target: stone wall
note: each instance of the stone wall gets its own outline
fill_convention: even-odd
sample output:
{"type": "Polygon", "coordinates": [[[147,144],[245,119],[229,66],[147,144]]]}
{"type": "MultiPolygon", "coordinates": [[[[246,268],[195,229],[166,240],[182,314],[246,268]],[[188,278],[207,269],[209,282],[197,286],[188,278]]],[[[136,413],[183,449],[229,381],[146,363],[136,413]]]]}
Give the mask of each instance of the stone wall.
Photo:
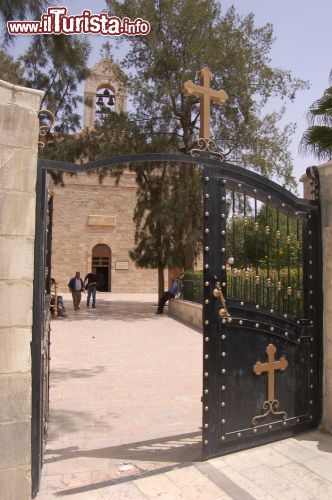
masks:
{"type": "Polygon", "coordinates": [[[171,299],[169,302],[168,312],[170,316],[183,322],[201,331],[202,331],[202,304],[198,304],[193,302],[187,301],[180,299],[171,299]]]}
{"type": "Polygon", "coordinates": [[[0,293],[1,297],[0,310],[0,438],[1,445],[0,464],[0,500],[23,500],[31,498],[31,363],[30,346],[32,330],[33,278],[34,258],[35,212],[35,194],[37,151],[39,127],[37,112],[39,108],[42,92],[11,85],[0,80],[0,293]]]}
{"type": "Polygon", "coordinates": [[[328,432],[332,432],[332,161],[318,167],[319,171],[321,190],[322,222],[323,269],[323,365],[323,413],[322,424],[328,432]]]}
{"type": "Polygon", "coordinates": [[[134,208],[136,204],[136,193],[137,187],[132,173],[126,172],[122,177],[117,187],[114,178],[107,176],[100,185],[96,173],[89,174],[81,173],[73,177],[67,174],[64,177],[65,188],[58,185],[54,186],[54,199],[52,251],[52,275],[58,283],[60,291],[68,291],[67,285],[69,280],[78,269],[84,277],[92,268],[92,251],[94,246],[98,244],[105,244],[111,249],[111,292],[139,292],[152,293],[157,292],[157,270],[138,269],[130,259],[128,253],[134,246],[135,226],[133,220],[134,208]],[[124,263],[128,263],[128,269],[123,269],[124,263]]]}

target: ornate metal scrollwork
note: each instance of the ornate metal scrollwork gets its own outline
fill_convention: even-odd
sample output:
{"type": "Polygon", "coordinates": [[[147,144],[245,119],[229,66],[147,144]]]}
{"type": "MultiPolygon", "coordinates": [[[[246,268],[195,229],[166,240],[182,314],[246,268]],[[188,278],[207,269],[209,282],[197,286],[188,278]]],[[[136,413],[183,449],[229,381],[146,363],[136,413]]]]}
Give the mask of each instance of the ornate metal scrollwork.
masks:
{"type": "Polygon", "coordinates": [[[47,109],[43,109],[39,111],[38,116],[40,124],[39,129],[39,138],[38,145],[42,148],[46,147],[45,146],[45,141],[47,132],[50,130],[53,125],[55,121],[55,117],[53,113],[47,109]],[[49,120],[50,124],[45,124],[44,119],[49,120]]]}
{"type": "Polygon", "coordinates": [[[310,191],[312,195],[315,200],[319,200],[320,194],[320,187],[319,172],[317,167],[315,166],[311,166],[306,169],[306,174],[307,176],[310,180],[310,185],[314,188],[310,191]]]}
{"type": "Polygon", "coordinates": [[[194,144],[191,150],[190,149],[190,154],[193,156],[198,156],[203,153],[209,153],[209,154],[217,157],[221,160],[225,159],[224,158],[224,155],[219,151],[215,142],[213,139],[209,139],[199,138],[194,144]]]}

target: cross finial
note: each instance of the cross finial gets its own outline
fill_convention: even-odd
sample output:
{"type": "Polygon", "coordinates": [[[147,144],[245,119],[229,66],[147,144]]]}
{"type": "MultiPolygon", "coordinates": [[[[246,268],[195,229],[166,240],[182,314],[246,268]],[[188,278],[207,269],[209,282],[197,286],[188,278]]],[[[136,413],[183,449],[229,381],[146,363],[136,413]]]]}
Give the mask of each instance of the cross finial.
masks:
{"type": "Polygon", "coordinates": [[[255,374],[260,375],[264,372],[268,372],[268,401],[271,402],[275,399],[274,393],[275,383],[275,379],[274,374],[275,370],[280,370],[284,371],[288,366],[288,362],[286,358],[282,358],[278,361],[274,361],[274,356],[276,352],[276,348],[273,344],[269,344],[266,349],[266,352],[268,356],[268,362],[266,363],[256,362],[253,368],[255,374]]]}
{"type": "Polygon", "coordinates": [[[187,96],[192,96],[194,95],[200,98],[200,137],[207,140],[210,140],[210,103],[212,101],[220,105],[224,103],[228,98],[227,93],[223,90],[213,90],[210,86],[210,84],[213,74],[210,69],[206,67],[199,72],[200,80],[201,85],[197,85],[192,82],[192,80],[185,82],[181,88],[182,93],[187,96]]]}

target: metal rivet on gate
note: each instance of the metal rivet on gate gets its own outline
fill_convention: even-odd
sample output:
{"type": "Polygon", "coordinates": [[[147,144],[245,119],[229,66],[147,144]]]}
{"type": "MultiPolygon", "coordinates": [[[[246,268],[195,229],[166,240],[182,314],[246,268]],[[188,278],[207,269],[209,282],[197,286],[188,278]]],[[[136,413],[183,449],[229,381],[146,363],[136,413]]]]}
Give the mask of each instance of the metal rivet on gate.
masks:
{"type": "Polygon", "coordinates": [[[224,266],[223,264],[221,267],[222,270],[225,270],[226,268],[225,264],[224,266]]]}
{"type": "Polygon", "coordinates": [[[205,430],[206,429],[208,428],[208,424],[206,422],[204,425],[205,430]]]}
{"type": "Polygon", "coordinates": [[[209,304],[209,299],[205,299],[205,304],[209,304]]]}
{"type": "Polygon", "coordinates": [[[221,390],[224,391],[225,391],[226,387],[225,386],[221,386],[221,390]]]}
{"type": "Polygon", "coordinates": [[[312,369],[310,369],[310,374],[313,374],[314,372],[314,370],[312,369]]]}
{"type": "Polygon", "coordinates": [[[205,230],[206,235],[207,234],[209,233],[209,229],[207,227],[205,230]]]}
{"type": "Polygon", "coordinates": [[[225,214],[223,212],[221,215],[222,220],[223,219],[225,218],[225,214]]]}
{"type": "Polygon", "coordinates": [[[240,302],[240,305],[243,306],[244,306],[244,302],[240,302]]]}
{"type": "Polygon", "coordinates": [[[309,403],[311,405],[313,405],[313,400],[310,400],[309,403]]]}
{"type": "Polygon", "coordinates": [[[273,426],[271,424],[268,426],[269,430],[271,430],[273,426]]]}
{"type": "Polygon", "coordinates": [[[273,315],[274,311],[273,308],[272,310],[271,308],[270,313],[272,313],[273,315]]]}
{"type": "Polygon", "coordinates": [[[209,194],[207,192],[205,195],[206,200],[207,199],[209,198],[209,194]]]}
{"type": "Polygon", "coordinates": [[[227,356],[226,355],[226,352],[222,352],[221,355],[223,357],[227,356]]]}
{"type": "Polygon", "coordinates": [[[254,189],[253,192],[256,193],[257,193],[257,189],[254,189]]]}
{"type": "Polygon", "coordinates": [[[269,199],[267,200],[271,200],[271,196],[269,194],[267,198],[269,199]]]}
{"type": "Polygon", "coordinates": [[[309,260],[309,264],[312,265],[312,260],[309,260]]]}
{"type": "Polygon", "coordinates": [[[310,230],[308,232],[310,236],[312,233],[312,231],[310,230]]]}
{"type": "Polygon", "coordinates": [[[221,252],[224,253],[225,253],[226,249],[225,248],[221,248],[221,252]]]}
{"type": "Polygon", "coordinates": [[[222,374],[225,374],[226,373],[226,369],[224,367],[221,371],[222,374]]]}
{"type": "Polygon", "coordinates": [[[300,421],[299,417],[298,419],[297,417],[296,422],[299,423],[300,421]]]}
{"type": "Polygon", "coordinates": [[[287,318],[287,314],[284,314],[284,318],[287,318]]]}
{"type": "Polygon", "coordinates": [[[313,384],[310,384],[309,388],[310,386],[310,389],[312,389],[314,388],[313,384]]]}
{"type": "Polygon", "coordinates": [[[204,268],[205,266],[205,269],[209,269],[209,264],[205,264],[204,268]]]}
{"type": "Polygon", "coordinates": [[[295,213],[296,217],[298,214],[297,210],[295,213]]]}
{"type": "Polygon", "coordinates": [[[226,234],[225,230],[222,230],[221,233],[223,235],[225,235],[226,234]]]}
{"type": "Polygon", "coordinates": [[[204,341],[205,339],[205,342],[208,342],[210,340],[209,337],[205,337],[204,341]]]}
{"type": "Polygon", "coordinates": [[[295,322],[298,324],[300,324],[300,321],[298,320],[295,322]]]}
{"type": "Polygon", "coordinates": [[[314,337],[311,337],[310,340],[312,343],[314,341],[314,337]]]}
{"type": "Polygon", "coordinates": [[[314,321],[312,320],[310,320],[310,324],[313,325],[314,323],[314,321]]]}
{"type": "Polygon", "coordinates": [[[209,355],[207,354],[205,354],[204,357],[204,359],[209,359],[209,355]]]}
{"type": "Polygon", "coordinates": [[[256,323],[255,326],[257,328],[259,328],[259,323],[256,323]]]}
{"type": "Polygon", "coordinates": [[[309,214],[308,217],[310,220],[312,218],[311,214],[309,214]]]}
{"type": "Polygon", "coordinates": [[[299,337],[297,340],[298,343],[301,343],[301,339],[299,337]]]}
{"type": "Polygon", "coordinates": [[[207,325],[209,324],[209,320],[205,320],[204,322],[206,326],[207,325]]]}
{"type": "Polygon", "coordinates": [[[242,186],[242,184],[240,182],[238,185],[238,188],[241,188],[242,186]]]}
{"type": "Polygon", "coordinates": [[[222,284],[222,287],[226,287],[226,283],[224,281],[222,284]]]}
{"type": "Polygon", "coordinates": [[[256,309],[260,309],[258,308],[260,307],[257,303],[256,308],[256,309]]]}
{"type": "Polygon", "coordinates": [[[313,419],[313,415],[310,415],[309,419],[310,418],[311,421],[313,419]]]}
{"type": "Polygon", "coordinates": [[[239,432],[237,434],[238,439],[239,438],[243,435],[239,432]]]}
{"type": "Polygon", "coordinates": [[[243,320],[239,320],[239,324],[242,325],[243,324],[243,320]]]}
{"type": "Polygon", "coordinates": [[[207,280],[205,283],[206,288],[208,285],[209,287],[209,282],[207,280]]]}
{"type": "Polygon", "coordinates": [[[289,334],[288,333],[288,332],[285,332],[284,334],[287,338],[289,334]]]}
{"type": "Polygon", "coordinates": [[[310,353],[310,358],[313,358],[314,356],[314,354],[312,353],[310,353]]]}
{"type": "Polygon", "coordinates": [[[208,405],[207,407],[206,405],[204,408],[204,411],[208,411],[209,409],[208,405]]]}
{"type": "Polygon", "coordinates": [[[226,406],[225,402],[221,402],[221,407],[225,407],[226,406]]]}
{"type": "Polygon", "coordinates": [[[204,440],[204,445],[207,445],[208,444],[208,440],[204,440]]]}
{"type": "Polygon", "coordinates": [[[205,251],[209,251],[209,246],[205,246],[204,250],[205,248],[205,251]]]}
{"type": "Polygon", "coordinates": [[[204,375],[205,378],[208,378],[209,374],[208,372],[205,372],[204,375]]]}
{"type": "Polygon", "coordinates": [[[285,422],[284,420],[283,425],[286,426],[287,424],[286,420],[285,422]]]}
{"type": "Polygon", "coordinates": [[[313,294],[313,290],[309,290],[309,294],[313,294]]]}
{"type": "Polygon", "coordinates": [[[206,183],[207,182],[209,181],[209,177],[207,175],[205,178],[206,183]]]}
{"type": "Polygon", "coordinates": [[[313,305],[310,305],[309,308],[311,311],[313,309],[313,305]]]}
{"type": "Polygon", "coordinates": [[[225,436],[221,436],[221,441],[224,441],[225,440],[225,436]]]}
{"type": "Polygon", "coordinates": [[[226,422],[225,418],[224,420],[223,418],[221,421],[221,424],[225,424],[226,422]]]}
{"type": "Polygon", "coordinates": [[[309,245],[309,249],[312,250],[312,245],[309,245]]]}
{"type": "Polygon", "coordinates": [[[270,328],[271,333],[272,332],[274,331],[274,327],[272,325],[270,328]]]}
{"type": "Polygon", "coordinates": [[[225,318],[222,319],[222,324],[225,324],[227,322],[225,318]]]}
{"type": "Polygon", "coordinates": [[[205,213],[206,218],[207,217],[209,216],[209,212],[207,210],[205,213]]]}
{"type": "Polygon", "coordinates": [[[222,340],[225,340],[226,339],[226,335],[224,333],[221,337],[222,340]]]}
{"type": "Polygon", "coordinates": [[[253,431],[255,433],[257,433],[257,428],[254,428],[253,431]]]}
{"type": "Polygon", "coordinates": [[[222,184],[226,184],[226,180],[224,178],[222,181],[222,184]]]}
{"type": "Polygon", "coordinates": [[[204,391],[204,395],[205,393],[207,395],[209,392],[208,388],[207,390],[206,388],[204,391]]]}
{"type": "Polygon", "coordinates": [[[228,317],[227,320],[228,323],[231,323],[232,322],[232,318],[230,317],[228,317]]]}
{"type": "Polygon", "coordinates": [[[221,199],[222,203],[223,202],[226,200],[225,196],[222,196],[221,199]]]}

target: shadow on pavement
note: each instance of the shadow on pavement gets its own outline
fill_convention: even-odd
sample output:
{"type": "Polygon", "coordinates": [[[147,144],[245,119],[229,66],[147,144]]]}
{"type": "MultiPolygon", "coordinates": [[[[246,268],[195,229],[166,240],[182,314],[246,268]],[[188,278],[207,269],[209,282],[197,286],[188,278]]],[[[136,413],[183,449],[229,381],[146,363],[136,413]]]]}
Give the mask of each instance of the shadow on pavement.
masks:
{"type": "Polygon", "coordinates": [[[45,462],[66,460],[81,457],[100,458],[119,459],[127,461],[130,460],[134,461],[159,462],[190,463],[201,459],[201,433],[197,431],[189,433],[159,438],[116,446],[89,450],[82,450],[77,447],[71,447],[59,449],[47,449],[44,455],[53,455],[52,459],[45,460],[45,462]]]}
{"type": "Polygon", "coordinates": [[[64,370],[52,369],[51,374],[51,380],[52,384],[61,380],[76,378],[90,378],[95,376],[105,371],[105,366],[96,366],[90,369],[80,369],[64,370]]]}
{"type": "Polygon", "coordinates": [[[95,319],[108,321],[109,319],[127,322],[134,322],[138,320],[150,320],[152,319],[157,321],[161,319],[162,315],[156,315],[155,313],[157,309],[155,302],[115,301],[113,302],[99,299],[96,304],[96,308],[92,310],[92,307],[87,308],[85,301],[82,300],[80,306],[80,310],[74,312],[71,301],[64,301],[66,312],[65,317],[57,319],[57,321],[79,321],[90,320],[94,317],[95,319]]]}

